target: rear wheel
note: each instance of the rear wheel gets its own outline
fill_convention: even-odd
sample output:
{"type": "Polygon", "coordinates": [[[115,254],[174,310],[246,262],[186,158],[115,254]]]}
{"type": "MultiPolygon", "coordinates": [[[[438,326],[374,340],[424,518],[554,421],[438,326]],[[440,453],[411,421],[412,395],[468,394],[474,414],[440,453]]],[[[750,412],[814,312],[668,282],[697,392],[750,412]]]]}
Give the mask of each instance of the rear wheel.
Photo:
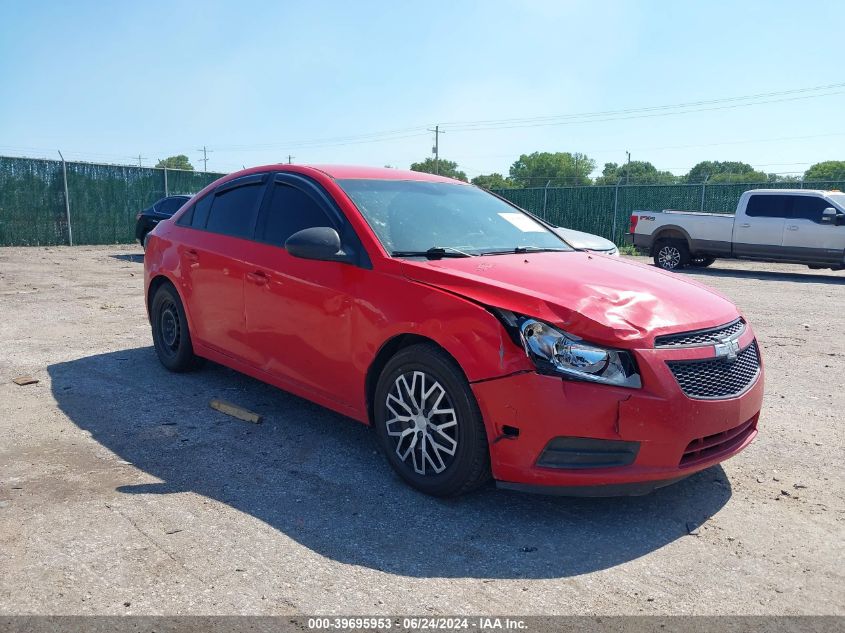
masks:
{"type": "Polygon", "coordinates": [[[418,344],[403,349],[390,359],[381,374],[376,389],[374,405],[375,425],[381,445],[390,464],[403,480],[424,493],[436,496],[457,496],[477,488],[490,478],[489,451],[482,416],[466,378],[450,357],[434,345],[418,344]]]}
{"type": "Polygon", "coordinates": [[[194,354],[188,324],[180,298],[172,285],[166,283],[156,290],[151,307],[151,319],[154,347],[161,363],[170,371],[179,372],[189,371],[198,367],[201,363],[201,359],[194,354]]]}
{"type": "Polygon", "coordinates": [[[687,265],[690,260],[689,250],[683,242],[676,240],[660,240],[655,246],[653,252],[653,257],[655,266],[667,270],[675,270],[687,265]]]}
{"type": "Polygon", "coordinates": [[[697,257],[693,256],[690,261],[690,265],[693,267],[702,268],[708,267],[713,264],[716,260],[716,258],[699,256],[697,257]]]}

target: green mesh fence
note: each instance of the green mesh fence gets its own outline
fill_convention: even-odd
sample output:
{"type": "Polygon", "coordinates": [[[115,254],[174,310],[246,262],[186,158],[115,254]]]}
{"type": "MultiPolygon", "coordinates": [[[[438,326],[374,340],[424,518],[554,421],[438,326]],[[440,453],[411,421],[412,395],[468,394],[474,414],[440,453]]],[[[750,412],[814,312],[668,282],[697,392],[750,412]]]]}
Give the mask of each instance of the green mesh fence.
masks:
{"type": "MultiPolygon", "coordinates": [[[[167,183],[165,188],[165,169],[67,162],[67,187],[74,244],[96,244],[127,243],[133,241],[136,213],[168,194],[193,194],[224,174],[173,170],[166,170],[167,183]]],[[[25,245],[55,245],[68,243],[62,161],[0,157],[0,246],[25,245]]]]}
{"type": "MultiPolygon", "coordinates": [[[[712,212],[733,212],[741,193],[752,188],[796,188],[845,189],[845,181],[826,182],[689,185],[638,185],[516,189],[500,190],[496,192],[524,208],[559,225],[601,235],[620,244],[627,231],[631,210],[685,209],[712,212]]],[[[173,170],[138,167],[68,162],[66,166],[72,230],[75,244],[129,243],[134,239],[135,214],[166,194],[193,194],[224,174],[173,170]]],[[[61,161],[24,158],[0,157],[0,246],[68,244],[62,166],[61,161]]]]}
{"type": "Polygon", "coordinates": [[[630,213],[635,210],[659,211],[665,209],[691,210],[720,213],[733,213],[742,192],[755,188],[814,189],[845,189],[845,181],[825,181],[821,182],[787,183],[761,183],[697,185],[659,185],[593,186],[557,188],[505,189],[494,192],[525,209],[558,225],[600,235],[621,244],[628,229],[630,213]]]}

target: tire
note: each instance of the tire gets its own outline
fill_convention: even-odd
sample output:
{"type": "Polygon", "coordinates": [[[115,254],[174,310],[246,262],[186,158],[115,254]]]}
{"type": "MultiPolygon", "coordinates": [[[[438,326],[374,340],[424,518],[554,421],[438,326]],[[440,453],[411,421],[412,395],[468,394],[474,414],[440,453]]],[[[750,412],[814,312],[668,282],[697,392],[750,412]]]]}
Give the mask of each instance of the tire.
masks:
{"type": "Polygon", "coordinates": [[[464,375],[452,359],[436,346],[429,344],[416,344],[401,350],[388,361],[380,376],[375,390],[374,421],[380,444],[390,465],[404,481],[421,492],[437,497],[453,497],[472,491],[491,479],[489,450],[484,424],[478,405],[464,375]]]}
{"type": "Polygon", "coordinates": [[[169,370],[175,372],[184,372],[193,370],[200,366],[202,360],[194,354],[188,324],[182,303],[175,289],[168,282],[157,289],[152,302],[151,313],[152,332],[155,350],[161,363],[169,370]]]}
{"type": "Polygon", "coordinates": [[[655,245],[653,251],[653,258],[655,266],[667,270],[677,270],[689,264],[690,260],[689,250],[683,241],[671,240],[659,240],[655,245]]]}
{"type": "Polygon", "coordinates": [[[716,260],[716,258],[710,257],[699,257],[693,256],[690,260],[689,265],[693,267],[700,268],[704,268],[708,267],[713,264],[716,260]]]}

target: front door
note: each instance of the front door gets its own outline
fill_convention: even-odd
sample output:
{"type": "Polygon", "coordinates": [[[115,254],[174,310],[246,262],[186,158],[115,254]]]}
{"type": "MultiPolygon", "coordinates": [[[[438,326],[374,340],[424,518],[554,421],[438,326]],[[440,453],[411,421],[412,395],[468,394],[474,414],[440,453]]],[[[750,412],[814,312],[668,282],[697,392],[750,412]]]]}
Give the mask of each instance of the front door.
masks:
{"type": "Polygon", "coordinates": [[[278,174],[259,214],[255,243],[251,251],[244,289],[245,311],[250,347],[257,355],[259,368],[308,390],[343,404],[349,404],[360,386],[355,383],[356,372],[352,371],[351,343],[354,302],[352,298],[369,271],[354,265],[340,262],[308,260],[290,256],[283,246],[287,238],[305,228],[330,226],[343,234],[341,225],[344,221],[339,211],[332,207],[317,185],[297,176],[278,174]]]}
{"type": "Polygon", "coordinates": [[[845,248],[845,226],[838,226],[831,223],[821,223],[824,209],[833,206],[830,202],[816,195],[794,196],[791,217],[786,220],[783,242],[784,252],[796,261],[818,264],[841,265],[845,248]]]}

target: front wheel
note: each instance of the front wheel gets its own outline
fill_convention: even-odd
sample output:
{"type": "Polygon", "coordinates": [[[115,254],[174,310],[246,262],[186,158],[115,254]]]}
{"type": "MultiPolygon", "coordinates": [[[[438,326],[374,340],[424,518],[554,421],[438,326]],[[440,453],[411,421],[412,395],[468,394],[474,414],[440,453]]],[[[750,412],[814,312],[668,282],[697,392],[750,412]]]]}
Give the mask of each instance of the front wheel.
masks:
{"type": "Polygon", "coordinates": [[[683,267],[689,263],[689,251],[687,247],[684,243],[674,240],[661,240],[654,246],[653,257],[655,266],[667,270],[676,270],[683,267]]]}
{"type": "Polygon", "coordinates": [[[484,424],[477,403],[465,377],[449,356],[433,345],[417,344],[401,350],[389,361],[380,375],[375,394],[374,421],[380,443],[389,463],[404,481],[426,494],[444,497],[460,495],[481,486],[490,478],[489,451],[484,424]]]}

